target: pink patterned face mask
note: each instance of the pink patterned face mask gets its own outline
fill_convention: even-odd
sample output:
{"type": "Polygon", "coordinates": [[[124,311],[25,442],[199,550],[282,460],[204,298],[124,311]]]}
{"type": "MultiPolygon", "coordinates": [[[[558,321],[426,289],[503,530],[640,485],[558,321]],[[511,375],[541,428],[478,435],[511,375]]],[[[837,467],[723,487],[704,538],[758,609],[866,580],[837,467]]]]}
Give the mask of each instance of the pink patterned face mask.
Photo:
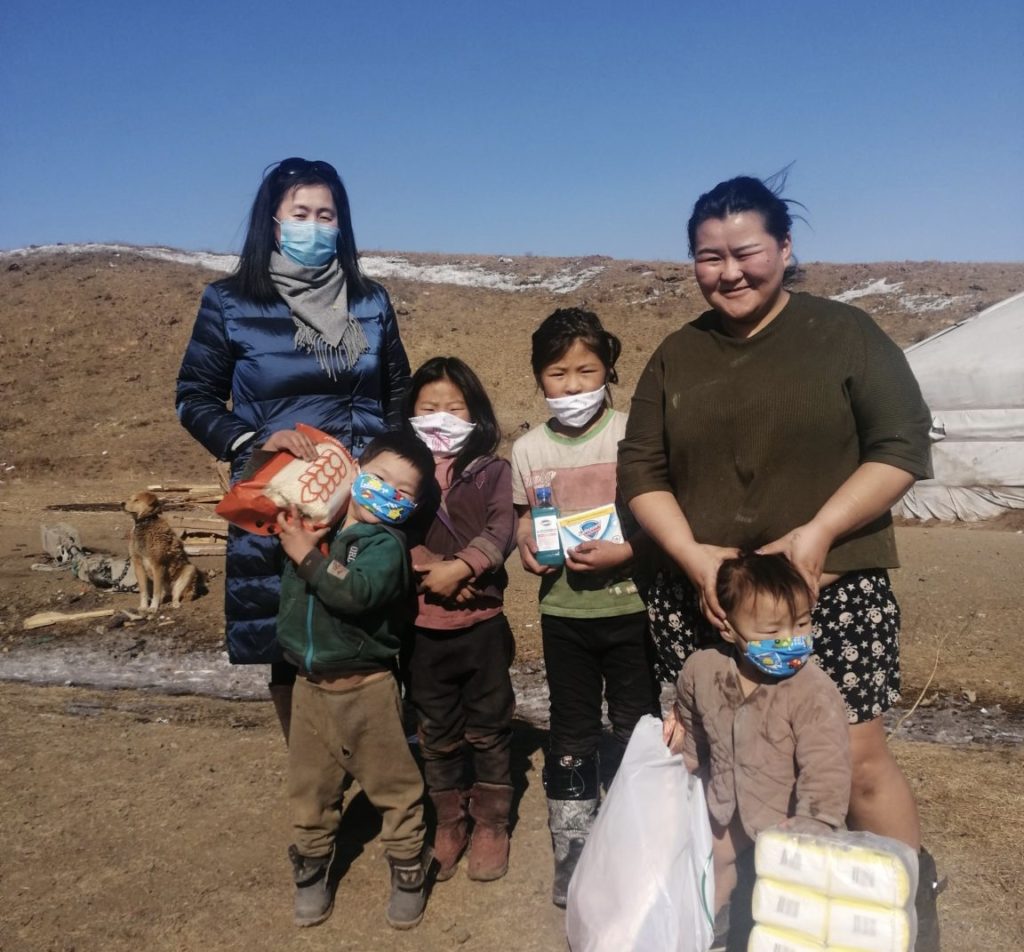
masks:
{"type": "Polygon", "coordinates": [[[476,425],[447,412],[441,411],[410,418],[410,423],[416,434],[435,455],[445,456],[456,455],[465,445],[476,425]]]}

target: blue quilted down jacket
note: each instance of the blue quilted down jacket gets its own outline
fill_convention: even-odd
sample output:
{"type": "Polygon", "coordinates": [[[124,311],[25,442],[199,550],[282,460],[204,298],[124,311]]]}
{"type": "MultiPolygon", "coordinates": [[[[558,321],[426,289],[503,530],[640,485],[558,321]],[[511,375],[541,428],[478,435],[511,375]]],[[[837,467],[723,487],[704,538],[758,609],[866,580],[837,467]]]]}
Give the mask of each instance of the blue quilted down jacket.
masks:
{"type": "MultiPolygon", "coordinates": [[[[374,436],[401,423],[401,403],[409,384],[410,370],[394,313],[386,292],[376,284],[365,298],[349,300],[349,312],[360,321],[370,347],[353,367],[332,379],[320,368],[314,355],[294,348],[295,326],[289,309],[283,301],[262,305],[236,297],[222,281],[206,287],[177,381],[176,406],[179,419],[188,432],[218,459],[231,461],[232,480],[237,479],[252,450],[277,430],[293,428],[300,421],[337,437],[357,456],[374,436]]],[[[228,653],[232,663],[267,663],[283,660],[276,639],[276,619],[284,555],[276,538],[248,534],[231,526],[227,548],[225,602],[228,653]]]]}

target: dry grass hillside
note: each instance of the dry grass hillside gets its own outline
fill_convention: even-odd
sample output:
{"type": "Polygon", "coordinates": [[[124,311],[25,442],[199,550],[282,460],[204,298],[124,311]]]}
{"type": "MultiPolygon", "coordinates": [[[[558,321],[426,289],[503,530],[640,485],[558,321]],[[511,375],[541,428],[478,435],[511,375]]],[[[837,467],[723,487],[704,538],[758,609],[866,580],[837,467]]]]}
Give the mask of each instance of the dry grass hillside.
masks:
{"type": "MultiPolygon", "coordinates": [[[[6,478],[50,477],[71,472],[81,481],[126,476],[142,481],[209,478],[206,453],[182,431],[172,410],[175,378],[203,286],[221,275],[197,266],[157,260],[128,252],[61,253],[0,256],[0,393],[0,466],[15,468],[6,478]]],[[[529,336],[535,325],[555,307],[580,304],[593,308],[623,341],[619,403],[624,406],[647,356],[666,334],[702,311],[702,302],[688,264],[622,261],[603,258],[568,259],[461,257],[454,263],[520,277],[601,269],[578,289],[564,295],[536,289],[512,292],[390,278],[383,281],[393,297],[412,365],[438,353],[457,354],[477,369],[491,393],[502,424],[509,432],[543,413],[529,373],[529,336]]],[[[861,265],[809,264],[800,288],[829,296],[879,283],[901,284],[899,291],[864,296],[856,300],[903,346],[980,310],[1024,286],[1024,265],[917,263],[861,265]]],[[[425,267],[454,261],[434,255],[406,255],[406,262],[425,267]]]]}

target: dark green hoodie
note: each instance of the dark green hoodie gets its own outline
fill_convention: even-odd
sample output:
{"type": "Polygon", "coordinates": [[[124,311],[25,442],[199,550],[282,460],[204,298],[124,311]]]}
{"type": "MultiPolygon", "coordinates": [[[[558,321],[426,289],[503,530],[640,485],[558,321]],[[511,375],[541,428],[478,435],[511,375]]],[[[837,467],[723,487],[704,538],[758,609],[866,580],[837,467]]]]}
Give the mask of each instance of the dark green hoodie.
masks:
{"type": "Polygon", "coordinates": [[[298,566],[289,561],[283,573],[277,627],[278,639],[287,659],[304,671],[316,674],[392,667],[399,650],[401,635],[411,622],[410,607],[415,608],[408,552],[401,532],[379,524],[356,523],[336,533],[326,557],[316,550],[298,566]]]}

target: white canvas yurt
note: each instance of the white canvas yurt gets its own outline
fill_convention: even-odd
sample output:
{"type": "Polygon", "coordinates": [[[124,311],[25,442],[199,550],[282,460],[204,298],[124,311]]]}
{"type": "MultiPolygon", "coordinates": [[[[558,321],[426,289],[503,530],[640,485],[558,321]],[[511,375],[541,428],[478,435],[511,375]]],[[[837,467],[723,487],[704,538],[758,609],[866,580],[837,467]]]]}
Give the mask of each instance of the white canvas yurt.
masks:
{"type": "Polygon", "coordinates": [[[916,483],[893,511],[898,515],[918,519],[973,520],[989,518],[1013,508],[1024,508],[1024,293],[1018,294],[906,349],[905,353],[933,416],[932,424],[934,479],[916,483]]]}

